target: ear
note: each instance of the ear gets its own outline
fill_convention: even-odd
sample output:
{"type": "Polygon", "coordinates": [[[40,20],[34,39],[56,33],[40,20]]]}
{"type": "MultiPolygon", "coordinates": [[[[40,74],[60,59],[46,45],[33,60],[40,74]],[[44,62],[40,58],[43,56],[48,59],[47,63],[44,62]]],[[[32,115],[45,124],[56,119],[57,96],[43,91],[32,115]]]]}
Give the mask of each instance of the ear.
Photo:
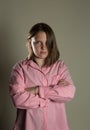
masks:
{"type": "Polygon", "coordinates": [[[31,41],[32,40],[28,39],[27,38],[26,47],[31,47],[31,41]]]}
{"type": "Polygon", "coordinates": [[[28,58],[29,60],[32,54],[33,53],[31,44],[30,39],[28,42],[27,40],[26,46],[28,50],[29,55],[28,53],[28,58]]]}

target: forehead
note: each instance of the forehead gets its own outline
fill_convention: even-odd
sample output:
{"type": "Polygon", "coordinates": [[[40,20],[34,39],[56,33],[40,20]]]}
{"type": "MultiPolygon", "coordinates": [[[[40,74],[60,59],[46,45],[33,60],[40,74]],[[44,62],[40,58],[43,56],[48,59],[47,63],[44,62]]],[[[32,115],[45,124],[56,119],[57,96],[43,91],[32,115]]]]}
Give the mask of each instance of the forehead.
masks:
{"type": "Polygon", "coordinates": [[[35,40],[47,40],[47,38],[46,33],[41,31],[42,32],[39,32],[34,36],[35,40]]]}

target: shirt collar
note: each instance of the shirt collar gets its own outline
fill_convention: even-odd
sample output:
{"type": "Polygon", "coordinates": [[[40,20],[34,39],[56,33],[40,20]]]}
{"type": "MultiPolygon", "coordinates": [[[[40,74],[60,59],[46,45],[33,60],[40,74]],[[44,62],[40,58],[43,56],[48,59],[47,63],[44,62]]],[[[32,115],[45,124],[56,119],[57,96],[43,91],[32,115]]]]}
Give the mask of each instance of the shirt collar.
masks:
{"type": "Polygon", "coordinates": [[[38,66],[37,63],[36,64],[33,60],[29,59],[28,60],[28,56],[26,59],[26,63],[28,66],[29,67],[30,66],[35,69],[42,72],[42,73],[46,74],[50,71],[51,67],[44,67],[46,66],[40,67],[38,66]]]}

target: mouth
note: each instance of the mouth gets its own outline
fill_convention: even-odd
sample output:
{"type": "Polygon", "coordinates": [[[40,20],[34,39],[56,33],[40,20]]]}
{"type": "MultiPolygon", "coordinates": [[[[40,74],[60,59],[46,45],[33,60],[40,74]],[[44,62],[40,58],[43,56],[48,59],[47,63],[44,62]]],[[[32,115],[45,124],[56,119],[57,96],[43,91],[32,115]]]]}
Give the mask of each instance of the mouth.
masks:
{"type": "Polygon", "coordinates": [[[46,54],[46,51],[42,51],[41,54],[46,54]]]}

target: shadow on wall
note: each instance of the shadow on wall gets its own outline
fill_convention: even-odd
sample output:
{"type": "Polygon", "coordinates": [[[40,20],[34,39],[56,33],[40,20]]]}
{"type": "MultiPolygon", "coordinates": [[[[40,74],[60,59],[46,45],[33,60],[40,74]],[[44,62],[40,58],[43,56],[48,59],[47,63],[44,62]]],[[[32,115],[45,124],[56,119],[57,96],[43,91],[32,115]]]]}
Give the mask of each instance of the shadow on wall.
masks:
{"type": "Polygon", "coordinates": [[[13,41],[12,34],[10,28],[7,24],[5,26],[4,22],[1,26],[0,24],[0,130],[10,130],[12,129],[12,125],[14,117],[14,108],[11,102],[11,100],[9,94],[9,80],[11,69],[13,63],[13,59],[10,57],[14,57],[12,55],[13,53],[12,46],[11,46],[13,41]]]}

